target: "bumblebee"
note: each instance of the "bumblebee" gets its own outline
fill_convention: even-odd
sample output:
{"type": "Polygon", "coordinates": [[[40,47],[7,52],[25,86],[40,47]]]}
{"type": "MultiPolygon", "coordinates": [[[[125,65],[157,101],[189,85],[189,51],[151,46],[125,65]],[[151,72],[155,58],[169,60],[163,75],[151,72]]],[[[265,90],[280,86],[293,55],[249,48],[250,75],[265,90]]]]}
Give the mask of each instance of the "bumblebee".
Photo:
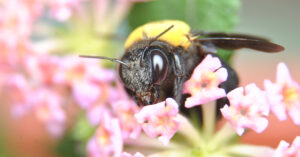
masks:
{"type": "MultiPolygon", "coordinates": [[[[208,54],[218,57],[216,52],[216,48],[220,48],[230,50],[234,50],[242,48],[248,48],[270,53],[283,51],[285,49],[281,46],[270,42],[262,38],[248,35],[219,33],[201,32],[192,33],[189,25],[182,21],[174,20],[167,20],[163,21],[151,22],[137,28],[130,34],[125,43],[125,53],[121,59],[113,59],[104,57],[90,56],[94,58],[107,59],[119,62],[119,76],[123,83],[128,94],[134,98],[138,105],[148,105],[163,101],[168,97],[174,98],[179,104],[183,104],[185,97],[182,93],[183,83],[189,79],[194,69],[204,58],[208,54]]],[[[228,80],[219,85],[227,92],[237,87],[239,82],[237,75],[229,65],[220,58],[223,67],[227,68],[228,74],[228,80]]],[[[223,105],[228,101],[226,98],[218,99],[218,107],[223,105]]]]}

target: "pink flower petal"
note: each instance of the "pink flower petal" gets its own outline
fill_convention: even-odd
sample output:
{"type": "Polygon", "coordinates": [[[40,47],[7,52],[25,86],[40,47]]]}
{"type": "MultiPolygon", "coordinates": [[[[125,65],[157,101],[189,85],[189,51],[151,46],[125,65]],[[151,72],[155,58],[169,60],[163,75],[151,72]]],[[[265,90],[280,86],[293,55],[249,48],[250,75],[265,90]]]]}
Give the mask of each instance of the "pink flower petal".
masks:
{"type": "Polygon", "coordinates": [[[104,117],[102,122],[96,131],[95,135],[88,141],[87,148],[88,156],[93,157],[111,156],[112,157],[120,157],[122,152],[123,146],[123,141],[119,124],[118,119],[114,118],[113,118],[108,114],[104,113],[103,117],[104,117]]]}
{"type": "Polygon", "coordinates": [[[135,116],[138,122],[141,124],[144,131],[147,135],[153,138],[159,136],[158,138],[164,145],[168,144],[170,140],[177,131],[179,128],[178,105],[175,100],[171,98],[167,98],[165,102],[161,102],[157,104],[151,105],[146,106],[142,108],[140,112],[138,112],[135,116]]]}
{"type": "Polygon", "coordinates": [[[267,99],[270,105],[272,111],[277,117],[280,121],[286,120],[287,118],[285,105],[283,103],[282,105],[283,96],[279,93],[281,93],[281,86],[277,85],[278,84],[274,84],[269,80],[265,80],[264,83],[265,88],[267,95],[267,99]]]}
{"type": "Polygon", "coordinates": [[[217,87],[223,82],[227,80],[228,74],[226,69],[221,67],[221,63],[219,59],[216,57],[212,57],[211,55],[207,55],[199,65],[195,68],[193,73],[191,77],[188,81],[185,82],[184,87],[184,92],[190,93],[192,97],[189,97],[185,103],[185,107],[189,108],[198,105],[204,104],[226,96],[226,93],[224,89],[217,87]]]}
{"type": "Polygon", "coordinates": [[[116,114],[120,122],[120,126],[122,131],[123,138],[125,139],[129,137],[134,139],[137,138],[141,131],[141,125],[139,124],[134,116],[139,110],[139,109],[135,102],[134,101],[129,99],[130,98],[126,98],[124,99],[120,99],[120,100],[113,103],[113,110],[116,114]]]}
{"type": "Polygon", "coordinates": [[[281,63],[280,62],[277,66],[276,81],[278,83],[282,84],[282,83],[284,84],[286,82],[291,82],[292,79],[291,78],[290,73],[287,66],[285,65],[287,64],[281,63]]]}
{"type": "Polygon", "coordinates": [[[123,152],[121,156],[122,157],[146,157],[144,155],[138,152],[133,155],[130,154],[126,152],[123,152]]]}
{"type": "Polygon", "coordinates": [[[75,99],[78,103],[83,109],[86,109],[95,102],[99,97],[101,93],[102,92],[100,87],[98,85],[91,83],[93,82],[88,82],[87,80],[85,81],[76,81],[73,85],[73,92],[72,90],[75,99]]]}
{"type": "Polygon", "coordinates": [[[87,115],[89,123],[93,126],[98,126],[101,121],[103,117],[103,115],[104,115],[109,112],[107,108],[105,108],[103,104],[98,104],[93,106],[92,106],[87,109],[86,112],[87,110],[87,115]]]}
{"type": "Polygon", "coordinates": [[[204,92],[197,93],[197,94],[192,97],[187,98],[186,102],[185,103],[185,107],[189,108],[193,107],[197,105],[204,104],[217,99],[218,98],[225,97],[226,95],[226,93],[224,89],[218,88],[214,88],[216,89],[211,89],[204,92]]]}
{"type": "Polygon", "coordinates": [[[260,133],[264,131],[268,125],[268,120],[264,117],[269,114],[269,107],[266,98],[265,92],[261,91],[255,84],[250,84],[245,87],[245,93],[242,87],[237,88],[228,93],[228,98],[230,102],[231,106],[226,105],[220,110],[226,120],[228,120],[230,124],[234,127],[238,135],[242,135],[245,128],[249,128],[253,130],[258,133],[260,133]]]}
{"type": "Polygon", "coordinates": [[[297,136],[294,140],[292,144],[291,145],[285,141],[283,139],[280,143],[275,151],[274,156],[275,157],[300,157],[300,136],[297,136]]]}
{"type": "Polygon", "coordinates": [[[296,125],[300,126],[300,103],[296,104],[295,104],[291,106],[290,105],[289,111],[289,115],[293,121],[296,125]]]}

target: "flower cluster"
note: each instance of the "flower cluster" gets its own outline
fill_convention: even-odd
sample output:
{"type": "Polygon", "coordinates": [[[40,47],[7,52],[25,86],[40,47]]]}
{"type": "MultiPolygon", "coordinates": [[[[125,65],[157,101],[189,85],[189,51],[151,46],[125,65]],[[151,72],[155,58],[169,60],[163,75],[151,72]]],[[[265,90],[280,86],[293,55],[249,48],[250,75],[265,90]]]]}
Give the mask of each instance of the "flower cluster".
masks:
{"type": "Polygon", "coordinates": [[[221,111],[225,119],[228,119],[229,121],[234,127],[238,135],[242,135],[244,131],[244,128],[250,128],[254,130],[259,133],[265,130],[268,124],[267,116],[269,115],[269,107],[266,98],[265,93],[258,88],[255,84],[250,84],[245,87],[245,92],[243,87],[236,88],[230,92],[227,96],[230,102],[230,107],[227,105],[222,108],[221,111]]]}
{"type": "Polygon", "coordinates": [[[61,136],[66,125],[66,117],[65,108],[75,103],[87,110],[92,106],[93,101],[103,98],[106,102],[113,98],[106,97],[112,91],[110,83],[111,83],[115,74],[110,70],[102,69],[97,62],[85,61],[81,60],[77,57],[65,57],[37,56],[28,55],[24,61],[25,62],[22,67],[22,71],[11,72],[11,74],[6,76],[7,82],[6,86],[8,87],[6,92],[11,93],[12,104],[13,104],[12,112],[15,117],[20,117],[31,111],[35,112],[39,120],[45,122],[49,131],[55,136],[61,136]],[[79,94],[83,91],[88,91],[93,93],[87,98],[86,94],[79,94]],[[90,104],[86,102],[82,103],[82,99],[85,99],[90,100],[90,104]],[[101,72],[102,76],[97,73],[96,72],[101,72]],[[94,71],[90,71],[92,68],[94,71]],[[101,90],[102,94],[99,93],[101,90]]]}
{"type": "Polygon", "coordinates": [[[179,119],[178,114],[179,110],[178,109],[178,105],[175,100],[171,98],[167,98],[165,102],[157,103],[159,104],[144,107],[140,112],[135,115],[136,118],[141,125],[142,123],[142,127],[146,134],[152,137],[160,136],[158,139],[165,145],[167,145],[172,136],[175,134],[179,127],[179,119]]]}
{"type": "Polygon", "coordinates": [[[286,112],[288,112],[290,116],[296,125],[299,125],[300,97],[300,88],[299,84],[292,79],[290,75],[286,65],[283,63],[279,63],[277,67],[276,83],[272,83],[269,79],[264,81],[265,89],[264,91],[261,90],[253,84],[246,86],[244,91],[242,87],[235,89],[228,93],[227,97],[228,97],[231,106],[225,106],[221,110],[224,116],[235,128],[238,134],[240,135],[244,132],[244,128],[250,128],[254,130],[259,133],[265,130],[268,124],[267,116],[269,115],[270,109],[281,121],[287,119],[286,112]]]}
{"type": "MultiPolygon", "coordinates": [[[[67,56],[61,57],[54,55],[46,47],[31,39],[40,34],[35,34],[35,27],[38,27],[41,18],[49,17],[62,22],[69,20],[73,15],[80,14],[81,17],[85,16],[83,2],[86,3],[89,1],[79,0],[65,0],[61,1],[43,0],[22,1],[16,0],[12,0],[0,2],[0,47],[1,52],[0,59],[0,92],[5,92],[9,98],[9,102],[12,107],[12,115],[19,118],[27,114],[34,113],[37,119],[43,122],[50,133],[55,137],[61,137],[65,131],[68,119],[68,109],[75,107],[74,104],[86,111],[89,122],[92,126],[98,126],[103,119],[102,112],[109,111],[116,109],[116,117],[119,117],[124,136],[129,137],[136,137],[139,133],[140,129],[135,127],[136,120],[132,117],[138,109],[133,101],[123,97],[118,88],[112,85],[116,82],[116,76],[114,71],[107,69],[101,68],[99,61],[93,60],[83,59],[76,56],[67,56]],[[123,107],[115,107],[119,104],[123,104],[123,107]],[[112,102],[117,102],[113,107],[112,102]],[[130,120],[130,113],[132,115],[130,120]]],[[[96,16],[102,20],[104,16],[109,19],[110,13],[114,13],[114,18],[119,18],[125,15],[130,7],[131,3],[126,1],[120,0],[113,2],[99,0],[88,3],[96,3],[94,10],[107,10],[96,16]],[[116,7],[111,9],[108,7],[116,7]]],[[[110,21],[102,22],[117,26],[121,19],[110,21]]],[[[50,47],[56,48],[57,44],[50,47]]],[[[47,36],[48,39],[53,37],[47,36]]]]}

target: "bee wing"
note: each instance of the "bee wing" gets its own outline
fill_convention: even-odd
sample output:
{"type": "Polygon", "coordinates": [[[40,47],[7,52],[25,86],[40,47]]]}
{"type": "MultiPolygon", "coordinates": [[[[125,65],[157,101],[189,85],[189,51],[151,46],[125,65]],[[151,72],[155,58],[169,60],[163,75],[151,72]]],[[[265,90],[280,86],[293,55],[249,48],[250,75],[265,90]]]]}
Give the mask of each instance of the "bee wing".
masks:
{"type": "Polygon", "coordinates": [[[211,44],[217,47],[225,49],[233,50],[243,48],[248,48],[256,50],[270,53],[279,52],[284,50],[284,47],[281,46],[277,44],[271,42],[266,39],[259,37],[249,35],[237,34],[216,33],[199,33],[198,35],[204,36],[206,37],[201,37],[197,40],[202,44],[206,45],[211,44]]]}
{"type": "Polygon", "coordinates": [[[216,32],[199,32],[195,33],[191,33],[194,35],[206,37],[223,37],[238,38],[242,38],[249,39],[258,40],[269,41],[269,39],[257,36],[248,35],[246,34],[232,33],[216,32]]]}

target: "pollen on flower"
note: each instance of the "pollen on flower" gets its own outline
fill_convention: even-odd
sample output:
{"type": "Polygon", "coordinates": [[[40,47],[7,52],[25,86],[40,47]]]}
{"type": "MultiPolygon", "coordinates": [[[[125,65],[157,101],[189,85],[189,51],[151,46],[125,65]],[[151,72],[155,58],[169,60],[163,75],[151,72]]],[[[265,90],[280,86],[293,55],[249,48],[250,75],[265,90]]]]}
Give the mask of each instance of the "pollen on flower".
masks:
{"type": "Polygon", "coordinates": [[[150,105],[143,107],[140,112],[138,112],[135,116],[139,123],[142,124],[142,127],[145,133],[149,136],[154,138],[158,136],[159,136],[159,140],[165,145],[167,145],[168,144],[170,140],[177,131],[179,127],[179,119],[178,114],[179,110],[178,109],[178,105],[175,100],[171,98],[167,98],[166,101],[158,103],[159,104],[150,105]]]}
{"type": "Polygon", "coordinates": [[[259,133],[265,130],[268,124],[268,121],[265,116],[269,115],[269,107],[266,98],[265,93],[261,90],[254,84],[250,84],[245,87],[245,92],[243,87],[236,88],[227,94],[227,96],[230,102],[230,106],[226,105],[221,109],[223,115],[235,129],[238,135],[242,135],[245,129],[245,128],[249,128],[259,133]]]}
{"type": "Polygon", "coordinates": [[[300,102],[299,90],[300,89],[295,86],[290,87],[284,86],[282,90],[283,96],[283,101],[287,106],[288,109],[291,107],[289,106],[295,103],[300,102]]]}
{"type": "Polygon", "coordinates": [[[98,143],[103,146],[105,146],[109,144],[110,144],[109,136],[109,132],[103,128],[101,126],[97,131],[96,135],[97,139],[96,137],[98,143]]]}
{"type": "Polygon", "coordinates": [[[226,93],[224,89],[218,87],[220,83],[226,81],[228,74],[226,69],[221,67],[222,66],[220,60],[216,57],[212,57],[211,55],[207,55],[203,61],[196,67],[191,77],[184,85],[184,92],[192,94],[191,95],[191,97],[187,98],[186,103],[185,101],[185,106],[189,108],[198,105],[210,102],[222,97],[226,97],[226,93]]]}

